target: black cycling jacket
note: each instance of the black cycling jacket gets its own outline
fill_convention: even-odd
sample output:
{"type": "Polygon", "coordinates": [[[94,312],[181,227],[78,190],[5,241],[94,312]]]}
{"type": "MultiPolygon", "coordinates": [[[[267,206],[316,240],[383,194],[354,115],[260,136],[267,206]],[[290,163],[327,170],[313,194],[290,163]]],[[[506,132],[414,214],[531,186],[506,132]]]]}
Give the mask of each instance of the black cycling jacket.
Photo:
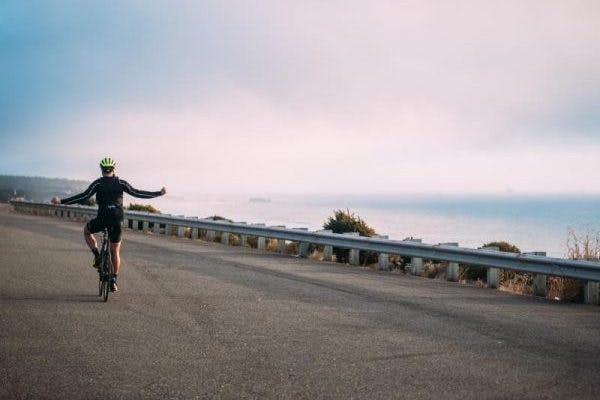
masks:
{"type": "Polygon", "coordinates": [[[155,192],[139,190],[134,188],[124,180],[119,179],[117,176],[102,176],[90,184],[90,186],[82,193],[61,200],[61,204],[72,204],[81,202],[96,194],[96,199],[99,208],[98,213],[105,211],[111,207],[117,207],[122,209],[123,205],[123,191],[135,197],[142,198],[153,198],[162,195],[161,191],[155,191],[155,192]]]}

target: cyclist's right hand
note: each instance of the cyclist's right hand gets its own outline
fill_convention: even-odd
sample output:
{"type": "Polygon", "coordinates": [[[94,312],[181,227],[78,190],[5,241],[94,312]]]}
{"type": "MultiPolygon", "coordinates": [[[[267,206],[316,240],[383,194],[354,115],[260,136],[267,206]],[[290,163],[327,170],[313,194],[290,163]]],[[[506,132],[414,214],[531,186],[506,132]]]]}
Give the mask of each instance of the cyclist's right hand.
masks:
{"type": "Polygon", "coordinates": [[[52,204],[60,204],[61,202],[60,198],[56,197],[53,197],[51,200],[52,204]]]}

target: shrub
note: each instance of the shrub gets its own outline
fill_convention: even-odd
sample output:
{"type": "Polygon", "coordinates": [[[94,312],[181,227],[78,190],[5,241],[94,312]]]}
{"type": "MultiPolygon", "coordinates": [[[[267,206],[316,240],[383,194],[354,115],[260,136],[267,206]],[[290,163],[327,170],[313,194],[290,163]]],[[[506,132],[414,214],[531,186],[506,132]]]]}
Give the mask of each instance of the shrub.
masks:
{"type": "Polygon", "coordinates": [[[151,205],[147,205],[141,204],[131,203],[127,208],[127,210],[134,211],[140,211],[158,214],[162,213],[157,209],[151,205]]]}
{"type": "MultiPolygon", "coordinates": [[[[487,267],[483,267],[470,265],[461,267],[461,279],[473,281],[487,281],[487,267]]],[[[494,241],[492,242],[486,243],[481,247],[495,247],[499,248],[499,251],[504,252],[521,253],[520,249],[516,246],[505,241],[494,241]]],[[[501,283],[516,279],[520,281],[524,279],[531,282],[531,276],[525,277],[520,275],[530,275],[528,274],[522,274],[509,270],[500,270],[500,281],[501,283]]]]}
{"type": "Polygon", "coordinates": [[[95,207],[97,206],[97,202],[95,196],[91,197],[86,200],[81,202],[81,204],[88,206],[95,207]]]}
{"type": "Polygon", "coordinates": [[[220,221],[233,222],[233,220],[217,215],[213,215],[206,218],[214,221],[220,221]]]}
{"type": "MultiPolygon", "coordinates": [[[[592,233],[588,232],[581,237],[575,231],[570,231],[567,240],[567,256],[571,259],[579,259],[591,261],[596,261],[600,260],[600,232],[592,233]]],[[[547,298],[579,302],[583,301],[583,294],[585,282],[577,279],[560,277],[548,277],[548,289],[547,298]]]]}
{"type": "MultiPolygon", "coordinates": [[[[505,287],[513,291],[524,294],[528,294],[532,293],[533,276],[529,273],[525,273],[513,271],[514,270],[501,269],[499,275],[500,281],[500,285],[505,287]]],[[[498,241],[496,242],[491,242],[483,245],[483,247],[498,247],[500,252],[507,252],[520,254],[521,250],[516,246],[505,241],[498,241]]]]}
{"type": "Polygon", "coordinates": [[[258,246],[258,237],[254,236],[248,236],[247,239],[247,245],[252,248],[257,248],[258,246]]]}
{"type": "Polygon", "coordinates": [[[431,260],[425,260],[423,267],[423,271],[421,274],[421,276],[433,279],[438,278],[443,280],[447,276],[448,262],[443,261],[441,262],[435,262],[431,260]]]}
{"type": "MultiPolygon", "coordinates": [[[[357,232],[361,236],[371,237],[376,235],[376,231],[357,215],[356,215],[348,210],[344,211],[339,209],[334,211],[334,216],[328,218],[328,220],[323,224],[324,229],[330,230],[335,233],[357,232]]],[[[377,253],[362,251],[360,251],[360,263],[364,265],[374,263],[378,261],[378,257],[377,253]]],[[[334,246],[333,251],[337,262],[343,263],[347,263],[349,254],[348,249],[336,248],[334,246]]]]}

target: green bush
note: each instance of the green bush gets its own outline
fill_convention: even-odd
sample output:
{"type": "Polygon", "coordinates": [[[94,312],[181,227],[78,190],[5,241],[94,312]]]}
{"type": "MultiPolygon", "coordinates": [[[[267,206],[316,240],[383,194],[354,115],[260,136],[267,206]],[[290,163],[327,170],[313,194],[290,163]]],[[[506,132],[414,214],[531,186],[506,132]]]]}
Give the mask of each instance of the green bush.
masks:
{"type": "Polygon", "coordinates": [[[133,203],[128,206],[127,210],[134,211],[140,211],[158,214],[162,213],[157,209],[151,205],[149,205],[137,204],[133,203]]]}
{"type": "Polygon", "coordinates": [[[215,215],[205,218],[208,219],[215,221],[220,221],[233,222],[233,220],[217,215],[215,215]]]}
{"type": "MultiPolygon", "coordinates": [[[[479,280],[483,281],[487,281],[487,267],[474,266],[470,265],[464,267],[461,274],[463,279],[475,281],[479,280]]],[[[502,252],[521,253],[520,249],[516,246],[505,241],[494,241],[492,242],[486,243],[481,247],[497,247],[502,252]]],[[[516,279],[519,280],[531,280],[531,277],[526,274],[518,274],[514,271],[508,270],[500,270],[500,283],[516,279]]]]}
{"type": "Polygon", "coordinates": [[[501,252],[521,253],[520,249],[516,246],[505,241],[497,241],[493,242],[490,242],[483,245],[482,247],[498,247],[501,252]]]}
{"type": "MultiPolygon", "coordinates": [[[[376,231],[357,215],[356,215],[348,210],[344,211],[339,209],[334,211],[334,215],[327,220],[323,225],[324,229],[330,230],[335,233],[358,232],[360,236],[371,237],[377,235],[376,231]]],[[[377,253],[362,251],[360,251],[360,263],[364,265],[374,263],[378,261],[378,257],[377,253]]],[[[349,259],[349,253],[348,249],[338,248],[334,247],[333,252],[336,257],[336,261],[342,263],[347,263],[349,259]]]]}
{"type": "Polygon", "coordinates": [[[82,202],[81,204],[88,206],[95,207],[97,206],[97,202],[95,196],[93,196],[82,202]]]}

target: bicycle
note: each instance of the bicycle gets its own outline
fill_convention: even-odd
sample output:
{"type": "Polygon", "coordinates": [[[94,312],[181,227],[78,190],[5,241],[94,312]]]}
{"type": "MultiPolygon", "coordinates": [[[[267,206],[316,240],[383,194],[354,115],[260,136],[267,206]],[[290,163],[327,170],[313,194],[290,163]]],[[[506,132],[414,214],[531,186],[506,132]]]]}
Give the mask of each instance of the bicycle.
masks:
{"type": "Polygon", "coordinates": [[[110,289],[110,281],[114,273],[110,249],[110,239],[107,227],[103,231],[103,235],[102,244],[100,252],[101,260],[99,267],[98,265],[99,281],[99,296],[103,297],[104,302],[107,302],[110,289]]]}

